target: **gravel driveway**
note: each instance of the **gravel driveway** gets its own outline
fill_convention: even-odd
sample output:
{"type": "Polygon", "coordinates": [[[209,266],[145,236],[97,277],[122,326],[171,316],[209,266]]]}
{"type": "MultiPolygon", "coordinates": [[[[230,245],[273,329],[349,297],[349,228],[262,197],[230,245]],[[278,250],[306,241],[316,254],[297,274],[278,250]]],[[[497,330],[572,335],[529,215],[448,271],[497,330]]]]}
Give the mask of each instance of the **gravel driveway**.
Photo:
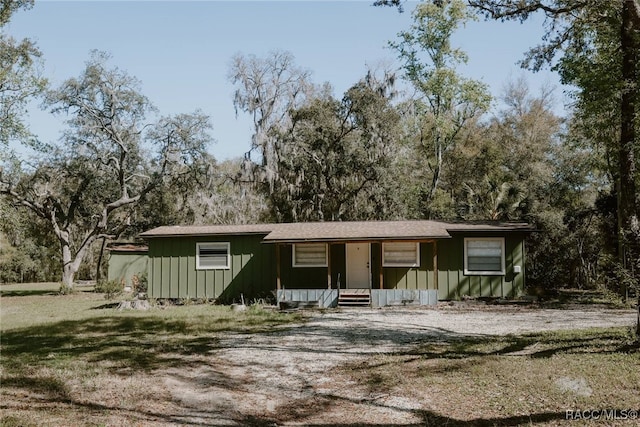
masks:
{"type": "Polygon", "coordinates": [[[634,325],[636,313],[631,310],[574,310],[528,309],[508,307],[483,308],[452,306],[433,308],[348,309],[323,312],[309,311],[306,324],[285,327],[266,334],[232,334],[221,338],[221,349],[216,351],[209,363],[185,369],[169,370],[164,377],[165,386],[185,410],[184,421],[190,423],[210,423],[225,425],[243,424],[254,417],[283,419],[283,411],[289,411],[288,424],[304,419],[303,424],[343,422],[348,419],[358,422],[369,422],[402,424],[415,422],[410,409],[419,408],[421,404],[399,396],[371,397],[344,378],[332,373],[333,368],[362,360],[370,355],[410,350],[415,345],[429,341],[449,340],[471,336],[516,334],[552,330],[634,325]],[[338,399],[350,404],[331,405],[319,420],[305,413],[305,408],[324,404],[338,399]],[[381,399],[383,404],[372,406],[363,404],[372,399],[381,399]]]}

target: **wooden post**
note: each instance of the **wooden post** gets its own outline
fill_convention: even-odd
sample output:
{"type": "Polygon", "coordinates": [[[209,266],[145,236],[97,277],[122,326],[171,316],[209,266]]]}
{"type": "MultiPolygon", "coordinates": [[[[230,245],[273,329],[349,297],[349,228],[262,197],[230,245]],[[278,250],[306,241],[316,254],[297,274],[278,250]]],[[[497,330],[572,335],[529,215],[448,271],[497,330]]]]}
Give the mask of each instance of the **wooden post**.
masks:
{"type": "Polygon", "coordinates": [[[438,259],[437,246],[437,242],[435,239],[433,242],[433,266],[434,284],[434,288],[438,290],[438,259]]]}
{"type": "Polygon", "coordinates": [[[328,243],[327,246],[327,289],[331,289],[332,287],[332,280],[331,273],[332,275],[331,268],[331,243],[328,243]]]}
{"type": "Polygon", "coordinates": [[[383,250],[383,244],[381,241],[379,245],[380,247],[380,253],[378,266],[379,268],[379,289],[384,289],[384,284],[383,263],[383,255],[384,257],[383,250]]]}
{"type": "Polygon", "coordinates": [[[281,290],[281,269],[280,248],[280,243],[276,243],[276,287],[278,291],[281,290]]]}

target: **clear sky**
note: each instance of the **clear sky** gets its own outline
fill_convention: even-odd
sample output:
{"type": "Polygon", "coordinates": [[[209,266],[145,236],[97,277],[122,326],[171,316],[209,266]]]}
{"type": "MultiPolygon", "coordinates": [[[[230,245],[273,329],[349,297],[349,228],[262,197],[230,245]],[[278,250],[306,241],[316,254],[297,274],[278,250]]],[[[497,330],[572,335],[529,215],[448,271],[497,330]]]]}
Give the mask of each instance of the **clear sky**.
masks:
{"type": "MultiPolygon", "coordinates": [[[[343,1],[179,1],[68,1],[36,0],[35,8],[15,14],[6,30],[15,37],[28,37],[36,41],[44,56],[44,73],[55,87],[66,79],[80,74],[92,48],[112,53],[111,63],[141,80],[143,92],[164,115],[201,110],[212,117],[213,128],[212,135],[217,142],[211,148],[212,155],[221,160],[242,155],[249,147],[251,125],[248,117],[241,115],[236,118],[232,102],[233,87],[227,77],[231,56],[237,53],[265,56],[271,50],[287,50],[295,56],[297,65],[310,70],[315,83],[330,82],[337,97],[366,74],[367,66],[386,61],[396,67],[395,54],[385,46],[401,31],[409,28],[411,21],[410,13],[416,3],[407,3],[403,15],[395,9],[370,6],[373,0],[343,1]]],[[[486,82],[495,96],[500,94],[506,81],[524,76],[534,92],[543,86],[556,86],[557,112],[562,113],[562,90],[554,73],[547,71],[535,74],[520,69],[516,64],[526,50],[540,42],[542,33],[542,20],[536,19],[524,24],[479,21],[467,25],[456,37],[454,44],[466,51],[471,59],[461,73],[486,82]]],[[[61,119],[44,112],[32,111],[29,122],[32,130],[43,141],[56,141],[62,128],[61,119]]]]}

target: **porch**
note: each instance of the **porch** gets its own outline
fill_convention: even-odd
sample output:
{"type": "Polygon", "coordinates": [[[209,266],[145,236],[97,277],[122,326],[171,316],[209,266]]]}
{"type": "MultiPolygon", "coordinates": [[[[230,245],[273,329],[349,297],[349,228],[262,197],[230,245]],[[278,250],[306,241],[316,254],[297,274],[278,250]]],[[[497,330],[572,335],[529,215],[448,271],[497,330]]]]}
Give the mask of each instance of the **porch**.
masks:
{"type": "Polygon", "coordinates": [[[399,225],[384,223],[324,223],[301,226],[297,224],[285,224],[265,238],[265,243],[271,243],[275,245],[276,277],[276,293],[279,305],[315,306],[320,308],[335,307],[355,307],[359,306],[376,307],[388,305],[418,305],[435,304],[438,299],[438,261],[437,240],[451,237],[429,229],[419,230],[415,223],[399,225]]]}
{"type": "Polygon", "coordinates": [[[355,291],[348,289],[281,289],[276,292],[279,307],[300,308],[325,308],[362,306],[371,307],[419,305],[436,305],[438,300],[437,290],[377,289],[359,289],[355,291]]]}

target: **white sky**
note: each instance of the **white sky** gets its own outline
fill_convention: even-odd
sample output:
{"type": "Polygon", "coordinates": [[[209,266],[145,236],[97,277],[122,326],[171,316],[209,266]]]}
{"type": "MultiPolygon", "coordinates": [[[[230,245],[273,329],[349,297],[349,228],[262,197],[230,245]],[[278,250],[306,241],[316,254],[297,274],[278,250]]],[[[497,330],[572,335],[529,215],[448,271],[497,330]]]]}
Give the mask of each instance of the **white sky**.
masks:
{"type": "MultiPolygon", "coordinates": [[[[398,66],[394,53],[385,46],[398,32],[409,28],[411,11],[416,3],[407,3],[403,15],[395,9],[370,6],[373,0],[343,1],[194,1],[188,2],[166,1],[36,1],[34,8],[16,14],[5,30],[16,38],[28,37],[36,41],[44,55],[45,73],[55,87],[68,78],[80,75],[92,48],[112,53],[111,65],[119,67],[142,81],[142,91],[159,109],[162,115],[189,112],[199,109],[211,116],[214,128],[212,134],[217,142],[210,150],[218,160],[240,156],[249,148],[251,129],[249,118],[241,115],[236,119],[232,101],[233,87],[226,77],[231,56],[238,52],[263,56],[272,50],[292,51],[298,66],[311,70],[315,83],[330,82],[338,98],[367,72],[367,64],[374,66],[382,61],[398,66]]],[[[498,96],[507,80],[525,76],[534,92],[543,86],[558,86],[556,113],[563,114],[563,94],[556,75],[548,70],[535,74],[521,70],[516,64],[526,50],[540,42],[543,29],[541,19],[522,24],[478,21],[470,24],[456,36],[455,44],[468,53],[470,60],[462,72],[466,76],[482,80],[489,85],[494,96],[498,96]]],[[[37,110],[30,114],[30,127],[42,141],[55,141],[63,128],[62,119],[37,110]]]]}

